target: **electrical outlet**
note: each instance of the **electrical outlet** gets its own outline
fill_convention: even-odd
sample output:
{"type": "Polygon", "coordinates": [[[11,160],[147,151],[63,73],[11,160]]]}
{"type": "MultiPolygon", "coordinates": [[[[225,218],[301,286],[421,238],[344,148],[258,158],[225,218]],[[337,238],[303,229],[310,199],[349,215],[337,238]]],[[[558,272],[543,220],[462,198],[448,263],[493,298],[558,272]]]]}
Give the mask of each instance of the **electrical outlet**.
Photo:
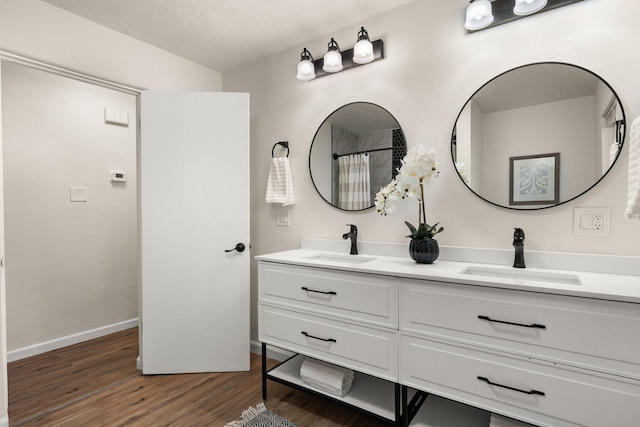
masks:
{"type": "Polygon", "coordinates": [[[593,216],[593,230],[603,230],[603,215],[600,213],[595,213],[593,216]]]}
{"type": "Polygon", "coordinates": [[[278,206],[276,209],[276,225],[279,226],[290,226],[290,207],[278,206]]]}
{"type": "Polygon", "coordinates": [[[610,236],[610,208],[574,208],[574,235],[597,236],[610,236]]]}

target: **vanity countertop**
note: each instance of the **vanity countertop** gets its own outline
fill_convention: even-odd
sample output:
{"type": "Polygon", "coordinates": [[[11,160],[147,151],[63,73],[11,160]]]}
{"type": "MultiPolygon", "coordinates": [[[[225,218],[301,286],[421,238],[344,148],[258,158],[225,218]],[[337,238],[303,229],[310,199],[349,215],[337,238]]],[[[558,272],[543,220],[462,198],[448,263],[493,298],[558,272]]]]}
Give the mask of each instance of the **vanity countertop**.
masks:
{"type": "Polygon", "coordinates": [[[556,294],[599,299],[640,303],[640,275],[592,272],[539,268],[516,269],[508,265],[465,262],[439,259],[433,264],[417,264],[408,255],[404,257],[366,254],[357,255],[303,248],[257,256],[257,260],[293,265],[325,268],[344,271],[453,283],[556,294]]]}

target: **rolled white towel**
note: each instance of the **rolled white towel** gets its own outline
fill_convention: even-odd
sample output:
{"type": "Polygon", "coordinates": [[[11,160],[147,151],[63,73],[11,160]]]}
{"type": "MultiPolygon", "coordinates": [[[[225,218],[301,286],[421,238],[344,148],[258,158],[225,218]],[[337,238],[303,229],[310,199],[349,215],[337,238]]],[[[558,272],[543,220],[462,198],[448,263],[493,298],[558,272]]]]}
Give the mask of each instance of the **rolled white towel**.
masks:
{"type": "Polygon", "coordinates": [[[300,369],[300,377],[306,383],[312,386],[328,393],[340,396],[346,395],[350,390],[353,383],[354,373],[351,369],[341,367],[325,362],[310,358],[305,358],[300,369]]]}
{"type": "Polygon", "coordinates": [[[489,427],[535,427],[533,425],[519,421],[515,420],[492,413],[490,418],[490,422],[489,427]]]}

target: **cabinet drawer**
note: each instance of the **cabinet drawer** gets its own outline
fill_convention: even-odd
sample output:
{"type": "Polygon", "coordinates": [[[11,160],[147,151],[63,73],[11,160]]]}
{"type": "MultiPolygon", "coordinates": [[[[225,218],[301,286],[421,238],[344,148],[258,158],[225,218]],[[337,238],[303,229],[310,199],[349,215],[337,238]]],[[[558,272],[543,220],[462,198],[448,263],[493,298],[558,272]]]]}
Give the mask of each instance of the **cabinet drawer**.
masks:
{"type": "Polygon", "coordinates": [[[398,344],[397,331],[388,331],[360,326],[348,323],[260,304],[259,333],[260,341],[346,367],[393,381],[398,381],[398,344]]]}
{"type": "Polygon", "coordinates": [[[497,352],[484,351],[460,344],[402,336],[402,363],[401,382],[406,385],[427,391],[445,397],[542,426],[599,426],[636,427],[640,418],[640,383],[613,376],[602,375],[586,370],[565,370],[558,366],[538,363],[522,358],[511,358],[497,352]]]}
{"type": "Polygon", "coordinates": [[[316,268],[287,266],[260,262],[259,268],[260,299],[320,313],[325,313],[347,319],[363,321],[389,327],[398,328],[398,279],[388,277],[335,271],[316,268]]]}
{"type": "Polygon", "coordinates": [[[403,280],[401,293],[402,305],[401,331],[469,341],[482,345],[539,357],[550,358],[562,362],[640,379],[640,340],[635,338],[640,328],[640,304],[610,301],[483,287],[459,285],[427,281],[403,280]]]}

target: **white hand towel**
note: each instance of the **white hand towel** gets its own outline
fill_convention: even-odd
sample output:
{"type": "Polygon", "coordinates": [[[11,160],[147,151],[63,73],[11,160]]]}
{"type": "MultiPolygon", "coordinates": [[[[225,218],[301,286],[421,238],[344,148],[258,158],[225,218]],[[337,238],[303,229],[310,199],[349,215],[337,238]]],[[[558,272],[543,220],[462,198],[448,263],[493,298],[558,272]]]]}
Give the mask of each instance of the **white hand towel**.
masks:
{"type": "Polygon", "coordinates": [[[491,414],[489,427],[534,427],[533,425],[515,420],[508,418],[495,414],[491,414]]]}
{"type": "Polygon", "coordinates": [[[630,219],[640,219],[640,116],[633,121],[631,128],[631,135],[629,141],[628,188],[627,209],[626,207],[625,216],[630,219]]]}
{"type": "Polygon", "coordinates": [[[613,165],[618,155],[620,145],[618,143],[612,143],[609,153],[609,166],[613,165]]]}
{"type": "Polygon", "coordinates": [[[267,182],[266,199],[266,203],[280,203],[284,206],[294,205],[294,193],[292,175],[288,157],[277,157],[272,159],[272,162],[267,182]]]}
{"type": "Polygon", "coordinates": [[[306,383],[314,387],[329,393],[340,396],[344,396],[351,388],[353,382],[354,374],[353,370],[341,367],[325,362],[310,358],[305,358],[300,369],[300,377],[306,383]]]}

